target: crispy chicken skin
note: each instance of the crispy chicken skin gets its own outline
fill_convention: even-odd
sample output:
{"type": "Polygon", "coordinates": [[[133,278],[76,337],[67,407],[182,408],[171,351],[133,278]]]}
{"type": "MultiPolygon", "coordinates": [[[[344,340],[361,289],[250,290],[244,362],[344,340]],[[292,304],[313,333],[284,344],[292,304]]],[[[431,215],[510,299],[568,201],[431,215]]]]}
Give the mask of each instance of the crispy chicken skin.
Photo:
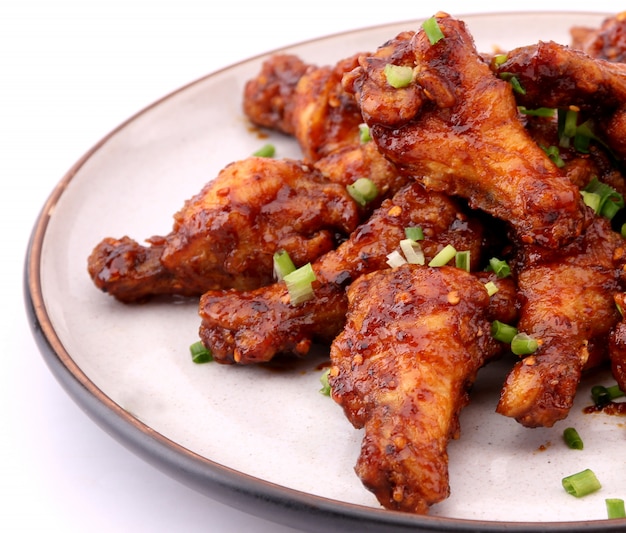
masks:
{"type": "Polygon", "coordinates": [[[399,241],[405,237],[405,227],[421,226],[426,237],[420,244],[428,261],[449,242],[458,250],[470,250],[474,269],[479,265],[483,240],[482,226],[477,220],[468,217],[456,201],[437,193],[428,193],[415,181],[387,200],[335,250],[328,252],[312,264],[317,280],[314,284],[315,298],[298,305],[291,305],[285,283],[281,282],[252,291],[209,291],[202,296],[200,302],[200,338],[218,362],[244,364],[268,361],[278,353],[289,353],[299,356],[305,356],[314,340],[331,341],[340,331],[344,323],[347,306],[345,287],[362,275],[377,270],[388,268],[387,255],[394,250],[399,250],[399,241]]]}
{"type": "Polygon", "coordinates": [[[546,154],[530,137],[517,116],[517,105],[510,84],[496,77],[476,50],[473,41],[463,22],[441,13],[436,18],[445,37],[434,44],[430,43],[424,31],[403,33],[383,46],[373,55],[360,57],[360,67],[344,77],[344,88],[355,94],[363,115],[379,148],[402,172],[420,180],[427,188],[466,198],[472,205],[512,224],[519,240],[555,248],[574,239],[589,222],[589,215],[577,189],[550,160],[546,154]],[[388,84],[385,69],[387,64],[413,67],[413,80],[408,86],[397,89],[388,84]]]}
{"type": "Polygon", "coordinates": [[[606,359],[608,336],[620,317],[613,297],[622,287],[620,276],[624,253],[624,241],[610,226],[608,220],[597,216],[584,234],[564,248],[555,251],[533,246],[520,247],[516,267],[520,309],[518,328],[540,342],[538,350],[517,362],[506,379],[497,408],[498,413],[514,418],[526,427],[550,427],[556,422],[566,417],[572,405],[583,369],[606,359]]]}
{"type": "Polygon", "coordinates": [[[531,108],[542,107],[569,108],[573,106],[581,110],[583,117],[592,117],[595,127],[616,155],[622,158],[626,157],[626,64],[609,62],[601,59],[595,59],[580,51],[552,42],[539,42],[538,44],[518,48],[508,52],[506,61],[492,66],[497,74],[515,75],[524,90],[524,94],[517,94],[516,98],[519,104],[531,108]]]}
{"type": "Polygon", "coordinates": [[[366,428],[355,470],[365,486],[373,492],[385,508],[426,515],[430,506],[447,498],[449,493],[447,442],[459,435],[459,413],[468,402],[468,391],[478,371],[499,349],[490,333],[490,322],[487,318],[489,297],[483,284],[472,275],[454,267],[430,268],[426,266],[406,265],[401,267],[379,271],[361,277],[348,288],[349,309],[345,328],[332,343],[329,379],[333,399],[342,406],[347,417],[356,428],[366,428]]]}
{"type": "Polygon", "coordinates": [[[107,238],[97,245],[88,259],[88,271],[97,287],[124,302],[140,301],[152,295],[167,294],[198,296],[210,289],[223,288],[249,289],[273,283],[273,253],[282,249],[287,250],[296,265],[306,264],[337,246],[337,235],[346,236],[357,227],[362,215],[360,209],[341,185],[328,182],[320,173],[298,161],[251,157],[228,165],[175,215],[173,229],[167,236],[148,238],[149,246],[143,246],[128,237],[120,239],[107,238]]]}

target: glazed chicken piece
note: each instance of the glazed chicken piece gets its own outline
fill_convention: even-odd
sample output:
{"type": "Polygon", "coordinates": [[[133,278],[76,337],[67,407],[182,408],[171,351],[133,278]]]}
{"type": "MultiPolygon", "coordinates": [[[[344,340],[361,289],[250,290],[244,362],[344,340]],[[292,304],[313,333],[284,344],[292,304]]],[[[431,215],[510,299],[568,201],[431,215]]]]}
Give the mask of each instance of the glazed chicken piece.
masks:
{"type": "Polygon", "coordinates": [[[445,37],[432,45],[424,31],[402,33],[384,45],[373,55],[359,58],[360,67],[344,77],[344,88],[355,94],[365,120],[380,151],[394,163],[399,171],[421,181],[428,189],[466,198],[472,206],[510,223],[519,241],[556,248],[576,238],[589,222],[589,215],[577,189],[559,170],[525,130],[517,115],[517,105],[510,84],[496,77],[476,50],[472,38],[461,21],[440,13],[436,19],[445,37]],[[384,70],[394,66],[412,68],[412,79],[405,87],[395,88],[389,83],[384,70]]]}
{"type": "Polygon", "coordinates": [[[344,186],[328,182],[320,173],[298,161],[251,157],[228,165],[175,215],[173,229],[168,235],[151,237],[146,247],[127,237],[119,239],[107,238],[97,245],[88,259],[88,271],[97,287],[124,302],[141,301],[152,295],[167,294],[198,296],[210,289],[225,288],[250,289],[273,283],[273,253],[285,249],[297,266],[304,265],[336,247],[338,234],[344,238],[356,228],[363,214],[344,186]]]}
{"type": "MultiPolygon", "coordinates": [[[[612,374],[621,390],[626,393],[626,321],[623,316],[610,333],[609,338],[609,354],[611,365],[612,374]]],[[[615,295],[615,301],[621,310],[626,310],[626,294],[622,292],[615,295]]]]}
{"type": "Polygon", "coordinates": [[[388,199],[336,249],[324,255],[312,264],[317,280],[314,284],[314,299],[292,306],[286,284],[281,282],[252,291],[209,291],[201,297],[199,310],[201,318],[200,338],[218,362],[246,364],[270,361],[276,354],[285,353],[302,356],[307,354],[313,341],[330,342],[342,328],[347,307],[345,288],[363,274],[387,268],[387,254],[399,249],[399,242],[405,238],[405,227],[420,226],[426,238],[419,243],[428,261],[447,244],[451,244],[458,250],[470,250],[473,269],[479,268],[483,234],[481,222],[467,216],[457,202],[441,194],[427,192],[416,181],[401,190],[392,199],[388,199]]]}
{"type": "Polygon", "coordinates": [[[600,28],[575,27],[570,30],[572,38],[572,47],[579,49],[592,57],[613,62],[624,62],[626,59],[626,12],[621,12],[614,16],[605,19],[600,28]]]}
{"type": "Polygon", "coordinates": [[[621,158],[626,157],[626,64],[610,62],[593,58],[580,51],[552,42],[542,42],[538,44],[514,49],[508,53],[506,61],[493,66],[495,72],[501,76],[515,76],[524,90],[524,94],[517,94],[516,99],[519,104],[529,108],[548,107],[580,110],[581,120],[591,118],[597,134],[602,137],[614,153],[621,158]]]}
{"type": "Polygon", "coordinates": [[[349,309],[345,328],[331,344],[329,381],[333,399],[342,406],[347,417],[356,428],[366,428],[355,470],[361,480],[385,508],[426,515],[430,506],[447,498],[449,494],[447,443],[460,435],[459,414],[468,401],[468,392],[480,368],[500,351],[490,332],[491,323],[487,316],[489,297],[483,284],[471,274],[453,267],[431,268],[425,266],[407,265],[365,275],[348,288],[349,309]]]}
{"type": "Polygon", "coordinates": [[[342,60],[333,66],[306,65],[294,55],[275,55],[265,61],[259,74],[247,82],[244,91],[244,112],[253,123],[295,136],[307,162],[313,162],[346,146],[355,146],[359,144],[359,126],[363,121],[357,103],[352,95],[345,92],[341,82],[344,73],[356,67],[356,56],[342,60]]]}
{"type": "Polygon", "coordinates": [[[293,117],[294,95],[297,84],[310,66],[294,55],[288,54],[277,54],[264,61],[257,76],[246,83],[243,96],[243,110],[245,114],[254,124],[290,135],[294,134],[295,121],[293,117]]]}
{"type": "Polygon", "coordinates": [[[624,287],[620,276],[624,260],[624,242],[620,235],[613,231],[607,218],[596,217],[583,235],[562,249],[553,251],[534,246],[521,246],[516,266],[520,305],[518,329],[539,342],[538,350],[517,362],[506,379],[497,408],[498,413],[514,418],[523,425],[529,427],[549,427],[567,416],[572,405],[582,371],[606,359],[608,335],[619,319],[619,313],[614,301],[614,295],[624,287]]]}
{"type": "Polygon", "coordinates": [[[245,114],[254,124],[294,136],[298,142],[305,160],[316,168],[330,181],[348,185],[360,178],[369,178],[374,182],[379,192],[379,199],[392,196],[409,181],[400,175],[395,166],[380,153],[373,141],[361,141],[359,127],[363,120],[354,97],[343,90],[342,77],[356,66],[356,56],[339,61],[336,65],[319,67],[306,64],[296,56],[278,54],[268,58],[263,64],[260,73],[245,84],[243,106],[245,114]]]}

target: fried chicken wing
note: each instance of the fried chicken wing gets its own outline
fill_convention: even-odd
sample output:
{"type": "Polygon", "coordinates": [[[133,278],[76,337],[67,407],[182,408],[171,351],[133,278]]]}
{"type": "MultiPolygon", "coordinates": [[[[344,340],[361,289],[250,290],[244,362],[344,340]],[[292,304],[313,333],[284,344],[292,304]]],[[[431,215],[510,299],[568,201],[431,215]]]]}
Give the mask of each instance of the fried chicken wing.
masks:
{"type": "Polygon", "coordinates": [[[97,287],[124,302],[139,301],[156,294],[171,294],[198,296],[210,289],[225,288],[249,289],[273,283],[273,253],[282,249],[286,250],[296,265],[306,264],[337,246],[337,235],[345,237],[356,228],[361,219],[361,210],[341,185],[328,182],[319,172],[297,161],[253,157],[228,165],[175,215],[173,229],[168,235],[148,238],[149,246],[143,246],[128,237],[119,239],[107,238],[97,245],[88,259],[88,271],[97,287]]]}
{"type": "Polygon", "coordinates": [[[576,187],[565,177],[529,135],[518,118],[517,105],[510,84],[496,77],[476,50],[471,36],[463,23],[445,14],[438,14],[436,20],[445,37],[432,45],[424,31],[402,33],[383,46],[373,55],[360,57],[360,67],[344,77],[344,87],[357,98],[364,118],[381,152],[393,162],[400,171],[421,181],[429,189],[467,198],[471,205],[509,222],[520,240],[555,248],[575,238],[589,222],[589,214],[576,187]],[[409,67],[414,72],[408,86],[396,88],[389,83],[385,70],[394,66],[409,67]]]}
{"type": "Polygon", "coordinates": [[[359,126],[363,121],[358,105],[353,96],[344,91],[342,84],[342,75],[356,67],[356,56],[344,59],[332,66],[306,65],[294,55],[276,55],[267,59],[258,75],[247,82],[244,91],[244,112],[253,123],[295,136],[307,162],[313,162],[346,146],[357,146],[359,142],[359,126]]]}
{"type": "Polygon", "coordinates": [[[294,95],[297,84],[310,66],[293,54],[275,54],[263,62],[261,69],[257,76],[247,81],[244,87],[243,101],[242,105],[244,113],[254,124],[290,135],[294,135],[295,127],[295,121],[293,117],[293,110],[295,103],[294,95]]]}
{"type": "Polygon", "coordinates": [[[581,50],[592,57],[613,62],[624,62],[626,59],[626,12],[622,12],[604,20],[600,28],[578,27],[571,28],[570,33],[572,37],[572,41],[571,46],[581,50]]]}
{"type": "Polygon", "coordinates": [[[348,288],[349,309],[345,328],[332,343],[329,379],[332,397],[342,406],[347,417],[356,428],[366,428],[355,471],[366,487],[372,491],[383,506],[389,509],[426,514],[430,506],[449,497],[447,442],[459,436],[459,413],[468,402],[468,391],[480,367],[500,350],[490,334],[490,322],[487,318],[489,297],[483,284],[473,275],[453,267],[431,268],[424,266],[406,265],[395,269],[388,269],[363,276],[348,288]]]}
{"type": "Polygon", "coordinates": [[[514,418],[526,427],[550,427],[556,422],[566,417],[572,405],[583,369],[606,359],[608,336],[620,317],[613,297],[622,287],[620,257],[624,256],[624,241],[611,227],[607,219],[596,217],[585,233],[568,246],[556,251],[533,246],[521,247],[516,268],[520,310],[518,329],[539,341],[539,350],[517,362],[506,379],[497,408],[498,413],[514,418]]]}
{"type": "MultiPolygon", "coordinates": [[[[626,321],[623,317],[615,326],[610,333],[609,338],[609,354],[612,374],[621,390],[626,392],[626,321]]],[[[626,294],[622,292],[615,295],[615,300],[620,309],[626,309],[626,294]]]]}
{"type": "Polygon", "coordinates": [[[291,305],[286,285],[282,282],[252,291],[209,291],[202,296],[200,302],[200,338],[218,362],[243,364],[268,361],[278,353],[290,353],[300,356],[307,354],[313,340],[330,341],[342,328],[347,307],[345,287],[363,274],[387,268],[387,254],[399,249],[399,241],[405,238],[405,227],[420,226],[426,238],[420,243],[427,261],[448,244],[452,244],[458,250],[469,250],[474,269],[480,264],[483,231],[481,222],[467,216],[459,203],[441,194],[426,192],[419,183],[415,182],[401,190],[392,199],[388,199],[336,249],[320,257],[312,266],[317,278],[314,284],[315,298],[297,305],[291,305]]]}
{"type": "Polygon", "coordinates": [[[509,52],[506,61],[493,66],[498,75],[515,76],[523,88],[523,93],[516,94],[516,100],[522,105],[532,108],[538,107],[571,108],[579,109],[584,117],[592,117],[594,127],[619,158],[626,157],[626,64],[614,63],[599,59],[595,59],[582,52],[554,42],[539,42],[538,44],[518,48],[509,52]]]}

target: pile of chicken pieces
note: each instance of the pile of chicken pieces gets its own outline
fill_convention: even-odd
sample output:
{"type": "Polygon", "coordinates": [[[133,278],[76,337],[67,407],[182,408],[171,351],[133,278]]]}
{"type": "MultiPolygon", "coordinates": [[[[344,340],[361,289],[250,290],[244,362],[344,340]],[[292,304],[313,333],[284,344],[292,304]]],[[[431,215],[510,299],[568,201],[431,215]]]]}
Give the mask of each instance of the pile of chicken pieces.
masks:
{"type": "Polygon", "coordinates": [[[264,363],[279,355],[306,356],[314,342],[330,344],[330,393],[354,426],[366,430],[355,472],[384,508],[423,514],[449,495],[447,443],[460,432],[458,419],[479,369],[510,352],[510,346],[493,338],[490,327],[495,320],[514,326],[538,341],[537,351],[513,361],[495,411],[528,427],[549,427],[568,416],[583,371],[608,363],[621,389],[626,391],[626,324],[621,314],[626,286],[625,242],[613,223],[586,205],[580,191],[595,178],[623,195],[626,185],[620,169],[626,153],[626,22],[622,14],[608,19],[600,28],[573,28],[570,46],[544,41],[496,55],[480,54],[464,22],[440,12],[434,17],[443,37],[433,43],[422,27],[396,35],[373,52],[358,52],[332,66],[309,65],[294,55],[278,54],[267,59],[258,75],[246,83],[243,110],[253,124],[295,137],[302,151],[302,160],[251,157],[229,164],[176,214],[171,234],[148,238],[146,247],[128,237],[103,239],[88,258],[88,272],[97,287],[125,303],[138,303],[159,294],[199,297],[200,337],[217,362],[228,364],[264,363]],[[312,263],[314,298],[293,305],[285,283],[274,278],[272,254],[285,249],[297,266],[312,263]],[[542,108],[577,110],[580,122],[592,119],[594,139],[587,151],[560,142],[558,118],[520,112],[542,108]],[[422,228],[425,263],[390,267],[387,261],[411,226],[422,228]],[[427,263],[449,244],[470,253],[470,271],[448,265],[433,268],[427,263]],[[374,181],[379,195],[365,206],[355,202],[345,187],[363,176],[374,181]],[[385,72],[388,65],[410,66],[413,78],[404,87],[392,87],[385,72]],[[502,278],[486,267],[494,256],[508,261],[512,274],[502,278]],[[560,165],[549,156],[546,147],[558,147],[560,165]],[[358,130],[366,123],[371,138],[363,141],[358,130]],[[498,291],[487,293],[488,282],[498,291]]]}

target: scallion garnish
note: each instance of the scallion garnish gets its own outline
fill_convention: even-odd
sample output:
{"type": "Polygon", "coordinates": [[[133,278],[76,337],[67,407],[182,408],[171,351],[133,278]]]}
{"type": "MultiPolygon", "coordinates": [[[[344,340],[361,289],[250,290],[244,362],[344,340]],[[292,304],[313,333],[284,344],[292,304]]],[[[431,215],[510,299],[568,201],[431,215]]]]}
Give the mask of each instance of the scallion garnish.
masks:
{"type": "Polygon", "coordinates": [[[508,57],[506,54],[498,54],[493,57],[493,63],[495,66],[499,66],[506,62],[506,61],[508,57]]]}
{"type": "Polygon", "coordinates": [[[626,514],[625,503],[623,499],[615,498],[606,498],[605,501],[607,511],[607,515],[608,519],[626,518],[626,514]]]}
{"type": "Polygon", "coordinates": [[[571,449],[582,450],[584,446],[583,442],[577,430],[572,427],[567,427],[563,432],[563,438],[567,446],[571,449]]]}
{"type": "Polygon", "coordinates": [[[405,227],[405,238],[411,239],[415,241],[419,241],[424,239],[424,233],[422,228],[418,226],[411,227],[405,227]]]}
{"type": "Polygon", "coordinates": [[[278,281],[283,280],[285,276],[292,272],[296,270],[295,266],[287,251],[283,250],[279,250],[273,254],[273,269],[275,277],[278,281]]]}
{"type": "Polygon", "coordinates": [[[508,277],[511,273],[510,268],[507,262],[496,257],[494,257],[489,260],[489,265],[488,269],[494,272],[498,278],[503,278],[508,277]]]}
{"type": "Polygon", "coordinates": [[[592,470],[587,469],[577,473],[567,476],[562,479],[562,485],[568,494],[578,497],[582,497],[598,490],[601,488],[601,484],[592,470]]]}
{"type": "Polygon", "coordinates": [[[423,22],[422,27],[425,33],[428,38],[431,45],[435,44],[445,37],[437,21],[436,17],[433,16],[423,22]]]}
{"type": "Polygon", "coordinates": [[[562,168],[565,164],[565,163],[561,157],[559,148],[553,145],[546,148],[542,146],[542,148],[549,158],[558,168],[562,168]]]}
{"type": "Polygon", "coordinates": [[[516,355],[528,355],[534,353],[538,348],[539,344],[537,340],[527,334],[522,332],[518,332],[511,341],[511,351],[516,355]]]}
{"type": "Polygon", "coordinates": [[[602,407],[608,404],[613,400],[625,396],[624,392],[621,390],[617,384],[607,387],[601,385],[597,385],[592,387],[591,392],[592,399],[597,407],[602,407]]]}
{"type": "Polygon", "coordinates": [[[371,137],[369,127],[367,124],[363,123],[359,125],[359,138],[361,143],[366,143],[370,141],[371,141],[371,137]]]}
{"type": "Polygon", "coordinates": [[[534,109],[528,109],[523,106],[519,106],[518,109],[521,113],[526,115],[533,116],[550,118],[554,116],[555,112],[555,108],[550,108],[542,107],[534,109]]]}
{"type": "Polygon", "coordinates": [[[369,178],[362,177],[357,179],[356,181],[346,187],[349,194],[359,205],[364,206],[375,199],[378,195],[378,190],[375,183],[369,178]]]}
{"type": "Polygon", "coordinates": [[[413,68],[409,66],[386,64],[384,69],[384,73],[387,81],[391,86],[397,89],[407,87],[413,79],[413,68]]]}
{"type": "Polygon", "coordinates": [[[503,72],[499,74],[501,79],[509,82],[515,92],[522,95],[526,95],[526,91],[521,84],[516,76],[509,72],[503,72]]]}
{"type": "Polygon", "coordinates": [[[450,244],[448,244],[433,257],[427,266],[434,267],[440,267],[445,265],[451,261],[455,256],[457,252],[455,248],[450,244]]]}
{"type": "Polygon", "coordinates": [[[270,158],[274,156],[275,154],[275,147],[273,144],[269,143],[263,146],[253,153],[253,156],[258,157],[265,157],[270,158]]]}
{"type": "Polygon", "coordinates": [[[197,364],[207,363],[213,361],[213,358],[211,350],[205,347],[201,340],[196,342],[189,346],[189,348],[193,362],[197,364]]]}
{"type": "Polygon", "coordinates": [[[407,261],[403,255],[398,251],[394,250],[386,256],[387,258],[386,262],[391,268],[395,268],[407,264],[407,261]]]}
{"type": "Polygon", "coordinates": [[[596,213],[611,220],[619,210],[623,208],[625,204],[623,196],[610,186],[601,182],[595,176],[581,191],[585,204],[589,205],[596,213]]]}
{"type": "Polygon", "coordinates": [[[455,257],[455,266],[470,273],[470,253],[469,249],[464,251],[460,251],[456,252],[455,257]]]}
{"type": "Polygon", "coordinates": [[[319,391],[322,395],[329,396],[330,396],[331,392],[331,388],[328,379],[330,371],[330,368],[327,368],[322,374],[320,377],[320,381],[322,385],[322,387],[319,391]]]}
{"type": "Polygon", "coordinates": [[[518,332],[517,328],[513,326],[509,325],[497,320],[494,320],[491,325],[491,334],[494,339],[507,344],[510,344],[515,336],[518,332]]]}
{"type": "Polygon", "coordinates": [[[425,265],[425,257],[422,249],[419,243],[412,239],[406,239],[400,240],[400,247],[403,253],[405,258],[408,263],[412,264],[425,265]]]}
{"type": "Polygon", "coordinates": [[[313,298],[314,294],[312,283],[317,279],[310,263],[307,264],[286,275],[282,280],[286,283],[290,298],[290,303],[293,305],[297,305],[313,298]]]}
{"type": "Polygon", "coordinates": [[[487,292],[490,297],[497,293],[499,290],[498,286],[492,281],[490,281],[484,284],[484,285],[487,292]]]}

